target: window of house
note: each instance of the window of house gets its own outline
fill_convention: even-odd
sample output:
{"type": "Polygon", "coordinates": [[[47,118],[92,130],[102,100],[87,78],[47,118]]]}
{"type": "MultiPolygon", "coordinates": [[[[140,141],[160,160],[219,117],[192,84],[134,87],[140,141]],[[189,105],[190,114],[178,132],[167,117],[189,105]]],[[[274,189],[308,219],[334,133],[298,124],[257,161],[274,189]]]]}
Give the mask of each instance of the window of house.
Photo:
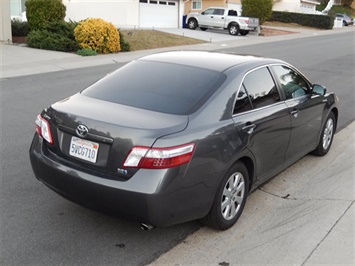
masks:
{"type": "Polygon", "coordinates": [[[192,1],[192,10],[201,10],[202,8],[202,1],[192,1]]]}

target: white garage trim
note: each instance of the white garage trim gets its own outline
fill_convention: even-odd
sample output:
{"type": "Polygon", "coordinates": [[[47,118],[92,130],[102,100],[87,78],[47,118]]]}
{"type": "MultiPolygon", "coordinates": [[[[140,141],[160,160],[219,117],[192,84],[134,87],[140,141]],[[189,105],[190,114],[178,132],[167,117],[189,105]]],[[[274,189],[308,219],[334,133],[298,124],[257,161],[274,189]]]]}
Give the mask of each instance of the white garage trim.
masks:
{"type": "Polygon", "coordinates": [[[179,2],[171,0],[139,0],[139,26],[142,28],[179,28],[179,2]]]}

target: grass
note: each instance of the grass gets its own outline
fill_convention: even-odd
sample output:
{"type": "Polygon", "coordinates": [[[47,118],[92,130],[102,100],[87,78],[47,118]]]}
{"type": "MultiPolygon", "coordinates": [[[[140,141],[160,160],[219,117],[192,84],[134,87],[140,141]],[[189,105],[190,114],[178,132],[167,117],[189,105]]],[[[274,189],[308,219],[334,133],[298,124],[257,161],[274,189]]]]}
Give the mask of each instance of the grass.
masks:
{"type": "Polygon", "coordinates": [[[176,46],[198,44],[205,43],[204,41],[176,35],[166,33],[155,30],[120,30],[124,38],[124,40],[130,44],[130,50],[133,51],[150,49],[167,47],[176,46]]]}

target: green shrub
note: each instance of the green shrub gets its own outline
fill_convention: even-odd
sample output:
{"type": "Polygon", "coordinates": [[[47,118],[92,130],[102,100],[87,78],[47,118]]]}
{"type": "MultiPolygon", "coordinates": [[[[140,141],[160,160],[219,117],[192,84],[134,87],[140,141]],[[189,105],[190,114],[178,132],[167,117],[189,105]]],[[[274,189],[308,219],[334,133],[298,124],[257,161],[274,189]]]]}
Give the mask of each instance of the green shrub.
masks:
{"type": "Polygon", "coordinates": [[[75,41],[68,38],[60,34],[51,32],[47,30],[34,30],[29,33],[28,36],[27,42],[28,46],[41,49],[59,51],[66,52],[70,52],[77,51],[78,47],[77,43],[75,41]]]}
{"type": "Polygon", "coordinates": [[[130,44],[124,40],[124,37],[120,30],[118,29],[120,40],[120,44],[121,50],[122,52],[126,52],[130,51],[130,44]]]}
{"type": "Polygon", "coordinates": [[[44,29],[32,31],[28,34],[28,38],[27,42],[30,47],[58,51],[69,52],[73,52],[77,51],[79,47],[75,40],[74,35],[74,30],[77,24],[78,23],[73,22],[57,21],[47,22],[43,28],[44,29]]]}
{"type": "Polygon", "coordinates": [[[25,22],[15,19],[14,18],[11,22],[11,28],[13,37],[14,36],[27,36],[29,32],[29,26],[28,22],[24,21],[25,22]]]}
{"type": "Polygon", "coordinates": [[[74,41],[75,41],[74,32],[74,30],[78,24],[77,22],[71,22],[73,21],[68,22],[62,21],[52,21],[54,22],[50,22],[46,23],[43,29],[66,37],[74,41]]]}
{"type": "Polygon", "coordinates": [[[322,15],[309,14],[299,13],[285,12],[273,11],[270,20],[273,21],[278,21],[288,23],[296,23],[301,25],[306,26],[323,29],[332,29],[334,24],[334,17],[330,16],[322,15]]]}
{"type": "Polygon", "coordinates": [[[66,8],[61,0],[28,0],[25,2],[26,10],[26,14],[27,18],[30,28],[30,30],[34,30],[43,29],[47,22],[59,21],[63,21],[66,13],[66,8]]]}
{"type": "Polygon", "coordinates": [[[249,17],[254,17],[259,18],[259,23],[262,24],[268,19],[271,17],[273,2],[273,0],[243,0],[242,3],[242,16],[249,17]]]}
{"type": "Polygon", "coordinates": [[[97,52],[90,49],[81,49],[77,51],[77,54],[83,56],[94,56],[99,54],[97,52]]]}
{"type": "Polygon", "coordinates": [[[119,33],[112,23],[107,22],[102,19],[96,18],[92,18],[81,21],[78,25],[74,30],[74,35],[77,42],[80,48],[85,49],[90,49],[103,54],[119,52],[121,50],[120,45],[120,38],[119,33]]]}

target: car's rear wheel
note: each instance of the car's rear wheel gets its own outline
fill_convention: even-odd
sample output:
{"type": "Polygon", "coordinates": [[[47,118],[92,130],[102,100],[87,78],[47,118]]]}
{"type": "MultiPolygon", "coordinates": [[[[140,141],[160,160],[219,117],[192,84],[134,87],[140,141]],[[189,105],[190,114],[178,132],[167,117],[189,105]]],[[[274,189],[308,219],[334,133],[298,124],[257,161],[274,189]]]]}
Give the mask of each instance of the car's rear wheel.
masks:
{"type": "Polygon", "coordinates": [[[323,155],[327,154],[330,149],[333,139],[335,128],[336,123],[335,119],[335,115],[332,111],[328,116],[325,123],[324,127],[323,127],[321,136],[317,147],[313,152],[313,154],[320,156],[325,156],[323,155]]]}
{"type": "Polygon", "coordinates": [[[230,35],[238,35],[239,31],[239,25],[237,24],[231,24],[230,26],[229,24],[228,30],[230,35]]]}
{"type": "Polygon", "coordinates": [[[188,22],[188,28],[194,30],[197,28],[197,23],[196,19],[189,19],[188,22]]]}
{"type": "Polygon", "coordinates": [[[207,216],[201,220],[204,224],[218,230],[224,230],[228,229],[234,225],[239,218],[244,208],[248,194],[249,190],[249,178],[247,169],[243,163],[237,162],[226,174],[221,182],[216,195],[211,209],[207,216]]]}
{"type": "Polygon", "coordinates": [[[201,27],[199,28],[203,31],[206,31],[208,29],[205,27],[201,27]]]}
{"type": "Polygon", "coordinates": [[[245,36],[250,32],[247,30],[240,30],[240,34],[243,36],[245,36]]]}

